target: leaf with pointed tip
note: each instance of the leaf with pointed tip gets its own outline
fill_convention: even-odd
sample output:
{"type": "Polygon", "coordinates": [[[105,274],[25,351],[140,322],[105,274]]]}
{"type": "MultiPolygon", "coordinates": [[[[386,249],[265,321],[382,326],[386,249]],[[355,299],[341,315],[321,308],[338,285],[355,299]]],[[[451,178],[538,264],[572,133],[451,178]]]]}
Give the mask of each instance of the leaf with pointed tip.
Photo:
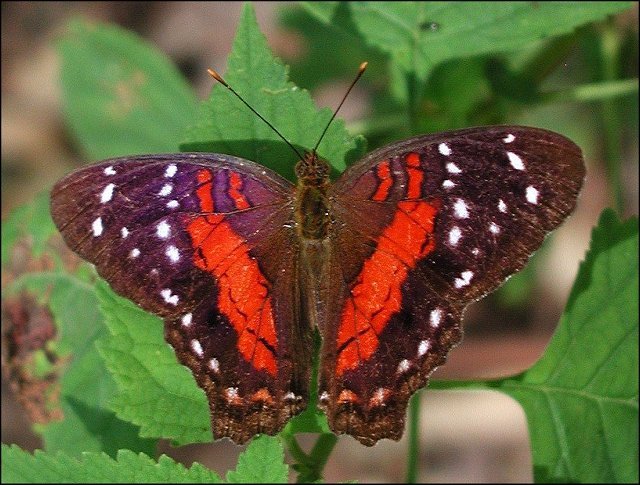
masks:
{"type": "MultiPolygon", "coordinates": [[[[288,80],[287,68],[271,53],[264,36],[259,30],[252,7],[248,4],[244,7],[224,78],[252,107],[269,121],[302,154],[314,147],[332,114],[329,108],[318,110],[308,92],[299,88],[288,80]]],[[[190,128],[181,147],[182,151],[204,151],[230,154],[261,163],[291,180],[294,179],[294,166],[298,158],[295,152],[280,139],[277,134],[220,84],[215,84],[210,99],[203,103],[196,123],[190,128]]],[[[345,129],[344,121],[335,119],[317,150],[339,173],[346,167],[345,162],[357,160],[364,153],[364,139],[360,137],[352,138],[345,129]]]]}

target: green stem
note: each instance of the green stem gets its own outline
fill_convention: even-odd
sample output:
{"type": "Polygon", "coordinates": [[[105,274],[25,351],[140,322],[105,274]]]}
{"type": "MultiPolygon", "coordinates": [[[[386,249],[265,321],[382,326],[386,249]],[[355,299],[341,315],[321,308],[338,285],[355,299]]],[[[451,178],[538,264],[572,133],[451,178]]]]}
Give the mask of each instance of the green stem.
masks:
{"type": "Polygon", "coordinates": [[[288,433],[281,433],[280,437],[285,443],[288,450],[295,462],[293,466],[298,473],[297,483],[307,483],[316,482],[322,479],[322,474],[325,466],[337,441],[337,437],[331,433],[325,433],[320,435],[311,452],[307,455],[301,448],[294,436],[288,433]]]}
{"type": "Polygon", "coordinates": [[[421,392],[419,391],[413,395],[409,403],[408,441],[408,455],[407,462],[406,483],[417,483],[419,447],[420,401],[421,392]]]}
{"type": "MultiPolygon", "coordinates": [[[[624,210],[624,204],[623,187],[620,168],[622,156],[621,145],[621,132],[622,124],[615,100],[608,99],[601,104],[601,111],[604,139],[604,154],[610,188],[614,204],[618,214],[622,214],[624,210]]],[[[602,77],[605,81],[612,81],[616,79],[620,50],[620,39],[614,25],[609,24],[604,27],[601,39],[602,77]]]]}
{"type": "MultiPolygon", "coordinates": [[[[429,389],[434,390],[451,390],[472,389],[476,390],[491,389],[495,386],[494,381],[486,380],[485,381],[479,380],[434,380],[429,382],[429,389]]],[[[496,379],[495,382],[500,382],[505,379],[496,379]]],[[[515,378],[518,376],[513,376],[509,378],[515,378]]]]}
{"type": "Polygon", "coordinates": [[[547,103],[568,102],[585,102],[602,101],[606,102],[615,98],[631,95],[638,92],[638,79],[628,79],[624,80],[615,80],[586,84],[569,89],[545,93],[542,96],[542,101],[547,103]]]}
{"type": "Polygon", "coordinates": [[[331,433],[326,433],[320,435],[314,447],[309,455],[310,461],[314,464],[313,473],[304,480],[299,482],[315,482],[321,479],[323,470],[328,460],[330,455],[338,440],[337,436],[331,433]]]}
{"type": "Polygon", "coordinates": [[[308,457],[308,456],[302,449],[293,435],[289,433],[281,432],[280,437],[284,442],[287,449],[292,457],[296,463],[305,463],[308,457]]]}

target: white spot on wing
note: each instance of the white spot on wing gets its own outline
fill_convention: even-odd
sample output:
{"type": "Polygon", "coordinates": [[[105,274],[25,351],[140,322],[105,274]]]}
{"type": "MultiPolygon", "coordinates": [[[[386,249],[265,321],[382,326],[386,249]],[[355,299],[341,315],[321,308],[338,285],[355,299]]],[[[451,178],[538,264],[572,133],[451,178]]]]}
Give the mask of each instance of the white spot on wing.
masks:
{"type": "Polygon", "coordinates": [[[167,247],[165,254],[169,258],[171,262],[175,263],[179,261],[180,259],[180,255],[179,251],[175,246],[171,245],[171,246],[167,247]]]}
{"type": "Polygon", "coordinates": [[[526,200],[532,204],[536,204],[538,203],[538,199],[539,191],[535,188],[533,186],[529,186],[526,190],[526,200]]]}
{"type": "Polygon", "coordinates": [[[462,199],[457,199],[455,203],[454,204],[454,208],[455,216],[458,218],[468,218],[469,215],[467,207],[465,201],[462,199]]]}
{"type": "Polygon", "coordinates": [[[173,186],[170,184],[165,184],[161,189],[158,195],[163,196],[163,197],[169,195],[172,191],[173,190],[173,186]]]}
{"type": "Polygon", "coordinates": [[[507,207],[503,200],[501,199],[499,199],[498,206],[499,211],[505,213],[507,212],[507,207]]]}
{"type": "Polygon", "coordinates": [[[509,160],[512,167],[518,170],[524,170],[525,168],[523,160],[516,154],[512,152],[507,152],[507,156],[509,160]]]}
{"type": "Polygon", "coordinates": [[[370,401],[372,405],[377,405],[379,406],[384,404],[384,402],[387,392],[384,388],[380,387],[374,393],[370,401]]]}
{"type": "Polygon", "coordinates": [[[410,363],[407,359],[403,359],[403,360],[399,362],[397,369],[398,374],[399,373],[403,373],[407,371],[410,367],[410,363]]]}
{"type": "Polygon", "coordinates": [[[179,205],[178,201],[174,199],[175,200],[170,200],[166,205],[167,207],[173,209],[178,207],[179,205]]]}
{"type": "Polygon", "coordinates": [[[506,143],[511,143],[515,140],[515,136],[512,134],[508,134],[504,139],[503,137],[503,142],[506,143]]]}
{"type": "Polygon", "coordinates": [[[114,191],[115,185],[114,183],[111,183],[106,186],[101,194],[101,198],[100,199],[103,204],[110,201],[112,199],[114,191]]]}
{"type": "Polygon", "coordinates": [[[449,146],[445,143],[441,143],[438,145],[438,149],[439,153],[445,156],[449,156],[452,152],[449,146]]]}
{"type": "Polygon", "coordinates": [[[165,177],[170,178],[174,176],[177,172],[177,167],[175,164],[171,164],[169,165],[168,165],[164,175],[165,177]]]}
{"type": "Polygon", "coordinates": [[[140,254],[140,250],[138,248],[134,248],[130,253],[130,257],[135,258],[137,258],[140,254]]]}
{"type": "Polygon", "coordinates": [[[480,250],[478,248],[474,248],[472,251],[472,253],[474,256],[478,256],[480,254],[480,250]]]}
{"type": "Polygon", "coordinates": [[[450,230],[449,235],[449,241],[450,245],[455,246],[457,245],[462,235],[461,229],[459,227],[455,226],[450,230]]]}
{"type": "Polygon", "coordinates": [[[238,388],[236,387],[230,387],[226,389],[226,398],[230,400],[238,398],[238,388]]]}
{"type": "Polygon", "coordinates": [[[190,343],[191,347],[194,352],[198,357],[202,357],[204,353],[202,347],[200,343],[197,339],[193,339],[190,343]]]}
{"type": "Polygon", "coordinates": [[[170,233],[170,228],[169,224],[165,221],[163,221],[158,224],[156,228],[157,230],[157,236],[162,239],[165,239],[169,237],[170,233]]]}
{"type": "Polygon", "coordinates": [[[430,344],[431,345],[429,340],[422,340],[419,345],[418,348],[418,356],[422,356],[426,354],[430,348],[430,344]]]}
{"type": "Polygon", "coordinates": [[[458,166],[451,162],[449,163],[447,163],[446,168],[448,172],[454,174],[458,174],[462,172],[462,171],[458,166]]]}
{"type": "Polygon", "coordinates": [[[492,222],[489,227],[489,231],[494,234],[499,234],[500,232],[500,227],[496,224],[492,222]]]}
{"type": "Polygon", "coordinates": [[[442,184],[443,187],[446,188],[451,188],[455,186],[455,182],[454,184],[451,180],[446,179],[442,184]]]}
{"type": "Polygon", "coordinates": [[[329,394],[325,391],[320,395],[319,400],[320,402],[324,403],[328,402],[329,398],[329,394]]]}
{"type": "Polygon", "coordinates": [[[442,316],[442,310],[438,308],[439,309],[432,310],[430,313],[430,324],[433,328],[437,328],[440,325],[442,316]]]}
{"type": "Polygon", "coordinates": [[[220,372],[219,371],[219,361],[215,358],[211,358],[208,364],[208,365],[210,369],[216,373],[220,372]]]}
{"type": "Polygon", "coordinates": [[[129,233],[129,231],[126,227],[122,227],[120,232],[123,239],[128,237],[129,233]]]}
{"type": "Polygon", "coordinates": [[[461,278],[456,278],[454,284],[455,288],[461,288],[470,284],[470,282],[474,274],[472,271],[465,271],[461,273],[461,278]]]}
{"type": "Polygon", "coordinates": [[[162,289],[160,293],[165,302],[174,306],[178,305],[179,298],[177,295],[173,295],[170,293],[172,293],[170,289],[162,289]]]}
{"type": "Polygon", "coordinates": [[[103,226],[101,217],[98,217],[93,221],[92,226],[92,230],[94,237],[96,237],[100,236],[103,232],[103,226]]]}
{"type": "Polygon", "coordinates": [[[286,393],[283,398],[285,401],[289,401],[293,402],[296,400],[296,396],[295,395],[293,392],[290,391],[286,393]]]}
{"type": "Polygon", "coordinates": [[[117,174],[113,166],[109,166],[105,168],[103,172],[104,174],[109,176],[117,174]]]}
{"type": "Polygon", "coordinates": [[[188,327],[191,325],[192,321],[192,313],[186,313],[181,319],[182,325],[186,327],[188,327]]]}

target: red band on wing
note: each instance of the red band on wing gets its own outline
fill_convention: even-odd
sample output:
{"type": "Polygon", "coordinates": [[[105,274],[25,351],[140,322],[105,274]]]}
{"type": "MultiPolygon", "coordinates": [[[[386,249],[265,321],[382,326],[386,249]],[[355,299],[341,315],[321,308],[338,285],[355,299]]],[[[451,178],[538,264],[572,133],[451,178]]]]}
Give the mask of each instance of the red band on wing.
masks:
{"type": "Polygon", "coordinates": [[[239,174],[235,172],[230,172],[230,187],[228,193],[234,202],[237,209],[245,209],[251,206],[241,191],[243,184],[239,174]]]}
{"type": "Polygon", "coordinates": [[[421,197],[422,189],[422,185],[424,174],[422,169],[420,166],[420,159],[419,154],[412,152],[406,156],[408,179],[409,177],[408,184],[407,199],[416,199],[421,197]]]}
{"type": "Polygon", "coordinates": [[[207,170],[202,170],[197,173],[197,179],[199,187],[196,191],[197,196],[200,203],[200,207],[203,212],[214,213],[214,205],[212,197],[212,174],[207,170]]]}
{"type": "MultiPolygon", "coordinates": [[[[224,221],[224,214],[215,214],[212,193],[212,173],[208,170],[201,170],[198,174],[198,180],[201,185],[196,191],[202,211],[210,213],[197,217],[188,223],[187,230],[191,237],[196,266],[212,274],[216,279],[219,291],[218,296],[218,308],[221,314],[225,315],[238,334],[237,346],[243,357],[259,370],[264,370],[275,376],[277,367],[273,351],[276,347],[277,340],[271,302],[268,292],[268,283],[262,274],[255,260],[249,256],[247,245],[239,235],[234,232],[230,224],[224,221]]],[[[240,195],[242,199],[234,199],[237,206],[239,200],[247,201],[240,195]]]]}
{"type": "Polygon", "coordinates": [[[377,175],[380,181],[377,189],[375,194],[373,195],[372,200],[380,201],[384,201],[388,197],[389,191],[393,183],[391,176],[390,167],[390,163],[388,160],[380,163],[377,167],[377,175]]]}
{"type": "Polygon", "coordinates": [[[438,202],[429,203],[422,201],[400,201],[397,206],[395,218],[379,237],[376,250],[364,264],[343,310],[337,336],[339,352],[336,367],[338,375],[356,367],[360,362],[369,358],[378,347],[378,337],[393,315],[400,310],[402,302],[401,287],[410,271],[417,263],[434,249],[436,240],[432,237],[435,219],[439,206],[438,202]]]}

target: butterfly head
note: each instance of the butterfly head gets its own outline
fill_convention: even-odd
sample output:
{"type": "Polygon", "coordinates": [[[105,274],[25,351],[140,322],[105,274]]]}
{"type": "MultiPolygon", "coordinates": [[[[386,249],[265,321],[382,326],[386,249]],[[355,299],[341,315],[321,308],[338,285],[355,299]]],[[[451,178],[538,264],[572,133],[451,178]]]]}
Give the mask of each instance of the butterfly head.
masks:
{"type": "Polygon", "coordinates": [[[295,173],[300,184],[309,187],[322,187],[328,185],[329,179],[330,168],[327,162],[318,157],[317,153],[315,151],[311,152],[307,152],[303,158],[295,165],[295,173]]]}

